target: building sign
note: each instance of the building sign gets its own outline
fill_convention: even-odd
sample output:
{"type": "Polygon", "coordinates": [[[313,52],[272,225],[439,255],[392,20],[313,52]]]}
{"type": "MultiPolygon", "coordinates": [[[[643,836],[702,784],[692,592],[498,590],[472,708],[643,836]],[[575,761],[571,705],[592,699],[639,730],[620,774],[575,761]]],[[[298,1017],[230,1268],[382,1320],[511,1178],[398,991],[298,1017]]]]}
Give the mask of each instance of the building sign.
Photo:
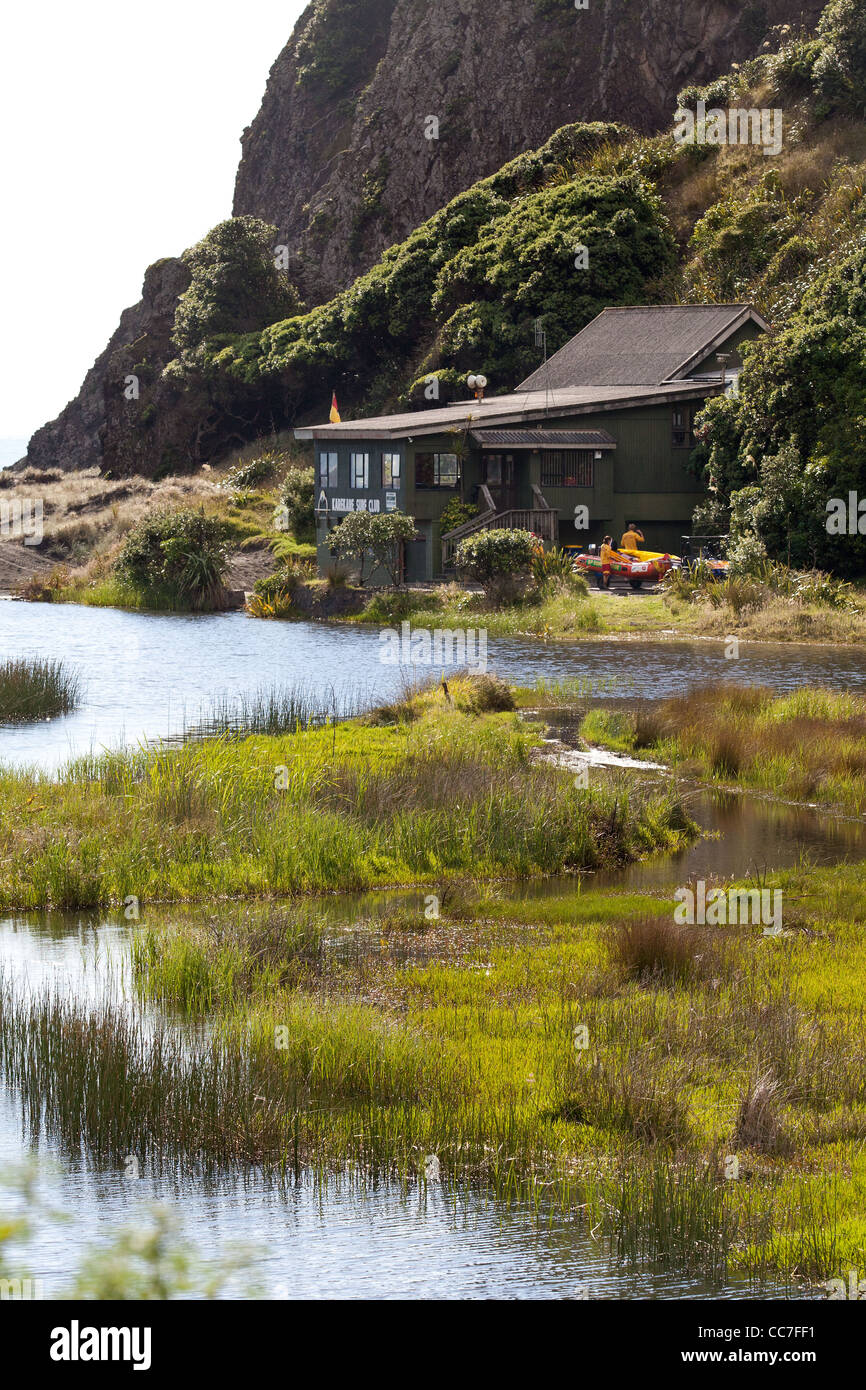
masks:
{"type": "Polygon", "coordinates": [[[385,504],[387,512],[396,510],[397,504],[397,497],[396,492],[388,491],[385,496],[385,504]]]}
{"type": "Polygon", "coordinates": [[[333,513],[339,513],[362,512],[379,513],[381,509],[380,499],[360,497],[358,498],[335,498],[331,500],[330,508],[333,513]]]}

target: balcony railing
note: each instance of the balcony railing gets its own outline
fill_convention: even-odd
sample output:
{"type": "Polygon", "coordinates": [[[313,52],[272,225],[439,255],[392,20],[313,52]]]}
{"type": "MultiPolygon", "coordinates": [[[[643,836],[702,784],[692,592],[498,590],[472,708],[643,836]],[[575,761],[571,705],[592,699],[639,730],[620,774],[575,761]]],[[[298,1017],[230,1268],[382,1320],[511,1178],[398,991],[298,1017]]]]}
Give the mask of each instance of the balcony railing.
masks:
{"type": "Polygon", "coordinates": [[[450,567],[459,544],[467,536],[481,531],[495,529],[522,529],[530,531],[546,542],[555,543],[558,539],[558,511],[546,506],[542,508],[515,509],[499,512],[489,509],[480,516],[469,521],[442,536],[442,559],[443,569],[450,567]]]}

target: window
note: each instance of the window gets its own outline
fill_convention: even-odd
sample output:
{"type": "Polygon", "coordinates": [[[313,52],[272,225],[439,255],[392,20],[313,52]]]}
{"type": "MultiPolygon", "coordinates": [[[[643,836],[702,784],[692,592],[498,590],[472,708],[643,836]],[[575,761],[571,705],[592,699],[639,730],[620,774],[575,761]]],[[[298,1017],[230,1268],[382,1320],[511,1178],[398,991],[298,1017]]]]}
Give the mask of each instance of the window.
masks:
{"type": "Polygon", "coordinates": [[[400,487],[401,463],[400,453],[390,452],[383,452],[382,459],[382,486],[386,488],[396,488],[400,487]]]}
{"type": "Polygon", "coordinates": [[[321,487],[335,489],[338,485],[338,454],[334,452],[321,452],[319,456],[319,483],[321,487]]]}
{"type": "Polygon", "coordinates": [[[352,452],[351,457],[351,487],[356,490],[366,490],[369,486],[369,453],[352,452]]]}
{"type": "Polygon", "coordinates": [[[415,457],[415,481],[417,487],[434,488],[457,488],[460,482],[460,468],[458,456],[452,453],[417,453],[415,457]]]}
{"type": "Polygon", "coordinates": [[[591,450],[579,450],[575,451],[543,451],[541,458],[541,485],[553,487],[584,487],[588,488],[593,486],[593,456],[591,450]]]}
{"type": "Polygon", "coordinates": [[[694,446],[695,440],[692,427],[692,410],[688,405],[674,407],[672,413],[672,443],[675,448],[685,447],[690,448],[694,446]]]}

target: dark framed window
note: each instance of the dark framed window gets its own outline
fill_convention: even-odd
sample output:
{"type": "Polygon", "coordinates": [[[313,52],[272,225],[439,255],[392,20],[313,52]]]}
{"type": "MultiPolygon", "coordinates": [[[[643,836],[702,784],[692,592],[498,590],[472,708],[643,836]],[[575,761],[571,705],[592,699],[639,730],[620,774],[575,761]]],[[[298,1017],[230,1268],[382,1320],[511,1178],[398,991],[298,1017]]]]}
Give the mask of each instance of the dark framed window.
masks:
{"type": "Polygon", "coordinates": [[[695,441],[693,430],[693,408],[687,405],[673,406],[672,415],[672,445],[676,448],[693,448],[695,441]]]}
{"type": "Polygon", "coordinates": [[[575,450],[573,451],[543,451],[541,457],[541,485],[553,487],[581,487],[588,488],[593,486],[593,450],[575,450]]]}
{"type": "Polygon", "coordinates": [[[401,479],[401,455],[397,452],[382,451],[382,487],[387,488],[399,488],[401,479]]]}
{"type": "Polygon", "coordinates": [[[455,453],[417,453],[415,457],[415,482],[417,487],[428,488],[457,488],[460,483],[460,461],[455,453]]]}
{"type": "Polygon", "coordinates": [[[338,452],[320,452],[319,457],[319,482],[321,487],[328,488],[336,488],[338,484],[338,452]]]}
{"type": "Polygon", "coordinates": [[[351,487],[355,490],[366,490],[369,486],[369,453],[363,452],[352,452],[350,458],[350,469],[351,487]]]}

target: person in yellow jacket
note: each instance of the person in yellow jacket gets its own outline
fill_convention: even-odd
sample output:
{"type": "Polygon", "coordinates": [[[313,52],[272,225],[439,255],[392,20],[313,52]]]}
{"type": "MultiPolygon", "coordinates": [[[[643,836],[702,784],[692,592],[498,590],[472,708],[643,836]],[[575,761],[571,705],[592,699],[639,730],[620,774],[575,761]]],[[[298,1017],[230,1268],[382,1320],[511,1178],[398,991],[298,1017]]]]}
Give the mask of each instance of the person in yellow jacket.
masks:
{"type": "Polygon", "coordinates": [[[611,569],[611,558],[613,554],[612,543],[612,537],[606,534],[600,549],[600,555],[602,578],[602,584],[605,589],[608,589],[610,585],[611,569]]]}
{"type": "Polygon", "coordinates": [[[621,539],[619,550],[638,550],[639,544],[644,542],[644,537],[642,532],[636,526],[634,522],[628,524],[628,527],[621,539]]]}

